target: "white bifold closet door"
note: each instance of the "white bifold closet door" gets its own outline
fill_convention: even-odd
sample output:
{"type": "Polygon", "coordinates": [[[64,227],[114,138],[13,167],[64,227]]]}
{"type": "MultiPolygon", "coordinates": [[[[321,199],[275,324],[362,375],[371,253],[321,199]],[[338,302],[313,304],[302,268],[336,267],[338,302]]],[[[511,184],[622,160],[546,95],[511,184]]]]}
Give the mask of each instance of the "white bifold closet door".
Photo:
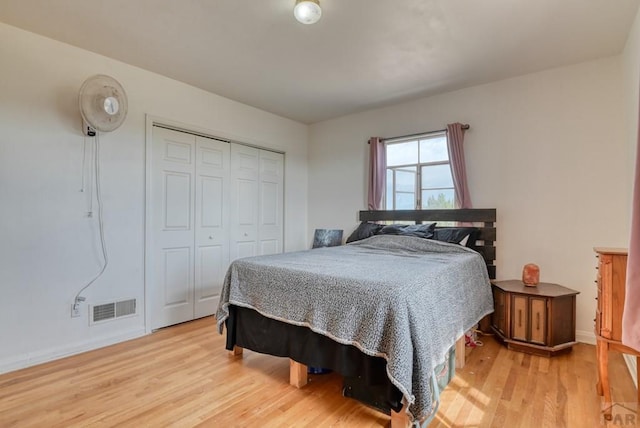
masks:
{"type": "Polygon", "coordinates": [[[151,252],[147,283],[149,288],[151,329],[155,329],[214,314],[216,310],[225,273],[231,260],[241,257],[282,252],[283,206],[283,155],[268,151],[154,126],[151,162],[150,211],[147,215],[151,234],[147,251],[151,252]]]}
{"type": "Polygon", "coordinates": [[[154,126],[153,135],[152,210],[151,214],[153,241],[153,290],[152,328],[158,328],[213,314],[216,309],[225,272],[229,262],[229,180],[230,150],[229,143],[154,126]]]}
{"type": "Polygon", "coordinates": [[[232,184],[231,201],[231,260],[258,255],[275,254],[283,251],[283,210],[284,158],[282,154],[232,143],[231,150],[231,180],[232,184]]]}

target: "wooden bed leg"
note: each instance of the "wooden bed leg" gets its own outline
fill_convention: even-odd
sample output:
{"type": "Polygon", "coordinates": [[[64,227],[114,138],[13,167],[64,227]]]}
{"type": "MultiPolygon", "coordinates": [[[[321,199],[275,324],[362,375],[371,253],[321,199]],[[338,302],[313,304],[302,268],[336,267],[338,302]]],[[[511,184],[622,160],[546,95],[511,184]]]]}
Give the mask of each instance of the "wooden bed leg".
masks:
{"type": "Polygon", "coordinates": [[[296,388],[300,388],[306,385],[308,382],[307,366],[290,359],[290,384],[296,388]]]}
{"type": "Polygon", "coordinates": [[[456,343],[455,354],[456,363],[455,365],[456,369],[460,369],[464,368],[465,364],[465,355],[466,351],[465,340],[464,334],[456,343]]]}
{"type": "Polygon", "coordinates": [[[243,348],[236,345],[234,345],[233,350],[229,351],[228,352],[228,356],[231,357],[242,357],[243,353],[243,348]]]}
{"type": "Polygon", "coordinates": [[[410,427],[411,424],[408,415],[405,410],[404,406],[398,413],[393,410],[391,410],[391,415],[390,428],[405,428],[410,427]]]}

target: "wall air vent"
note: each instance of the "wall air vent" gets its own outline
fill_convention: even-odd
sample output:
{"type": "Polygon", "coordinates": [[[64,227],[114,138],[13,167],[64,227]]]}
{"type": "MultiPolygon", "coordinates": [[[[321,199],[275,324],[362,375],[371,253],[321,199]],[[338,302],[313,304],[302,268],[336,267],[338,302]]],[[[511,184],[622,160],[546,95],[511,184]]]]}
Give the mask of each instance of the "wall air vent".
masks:
{"type": "Polygon", "coordinates": [[[120,301],[106,303],[93,306],[90,307],[90,324],[100,323],[124,317],[136,316],[136,299],[129,299],[120,301]]]}

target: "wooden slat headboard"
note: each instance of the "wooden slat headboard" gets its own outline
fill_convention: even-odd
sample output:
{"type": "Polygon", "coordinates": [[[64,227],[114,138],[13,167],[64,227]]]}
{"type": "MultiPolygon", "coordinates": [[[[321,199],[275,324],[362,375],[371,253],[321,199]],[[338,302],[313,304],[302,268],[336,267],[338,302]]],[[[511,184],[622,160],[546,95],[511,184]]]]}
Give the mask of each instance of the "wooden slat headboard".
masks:
{"type": "Polygon", "coordinates": [[[481,231],[477,243],[477,250],[484,258],[487,264],[489,276],[492,280],[496,278],[496,268],[495,264],[496,254],[495,244],[496,238],[496,209],[427,209],[425,210],[406,210],[384,211],[360,211],[359,216],[360,221],[367,221],[371,222],[386,221],[404,222],[409,221],[418,224],[426,222],[454,222],[471,223],[481,231]]]}

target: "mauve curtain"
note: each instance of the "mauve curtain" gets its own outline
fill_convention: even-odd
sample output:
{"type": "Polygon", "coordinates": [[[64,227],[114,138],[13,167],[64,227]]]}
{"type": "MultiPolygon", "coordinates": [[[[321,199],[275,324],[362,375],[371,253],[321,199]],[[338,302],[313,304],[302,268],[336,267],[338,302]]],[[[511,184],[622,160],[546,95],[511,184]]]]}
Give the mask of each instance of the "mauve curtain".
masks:
{"type": "Polygon", "coordinates": [[[382,206],[384,193],[386,177],[386,152],[384,142],[378,137],[372,137],[369,141],[370,158],[368,194],[368,210],[380,210],[384,208],[382,206]]]}
{"type": "Polygon", "coordinates": [[[457,208],[472,208],[472,204],[467,182],[466,167],[463,147],[464,137],[464,131],[461,123],[447,124],[447,143],[455,191],[455,200],[457,208]]]}
{"type": "Polygon", "coordinates": [[[623,344],[640,351],[640,118],[639,118],[638,141],[637,146],[633,200],[632,211],[631,232],[627,264],[627,276],[624,312],[623,311],[622,340],[623,344]]]}

